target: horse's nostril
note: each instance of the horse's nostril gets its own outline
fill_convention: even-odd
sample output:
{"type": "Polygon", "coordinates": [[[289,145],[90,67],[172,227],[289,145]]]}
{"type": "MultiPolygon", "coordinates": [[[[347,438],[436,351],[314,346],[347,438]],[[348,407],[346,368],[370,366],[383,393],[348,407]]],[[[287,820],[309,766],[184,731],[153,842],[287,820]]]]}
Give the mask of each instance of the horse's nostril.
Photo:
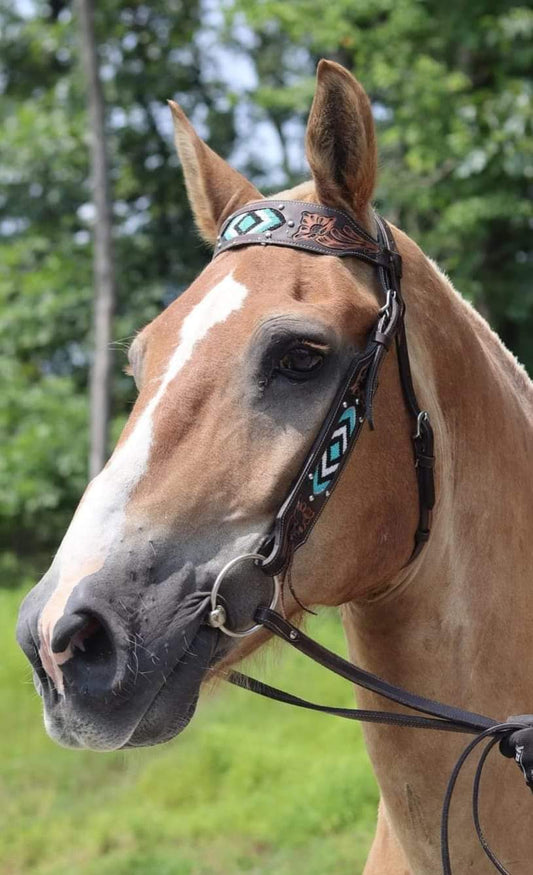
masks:
{"type": "Polygon", "coordinates": [[[105,662],[113,656],[113,647],[110,635],[100,620],[93,616],[85,614],[73,614],[58,621],[51,643],[52,651],[57,654],[63,653],[69,648],[72,656],[77,656],[85,662],[105,662]]]}
{"type": "Polygon", "coordinates": [[[67,612],[56,621],[51,639],[46,637],[46,630],[39,626],[39,614],[21,615],[17,629],[17,638],[34,670],[35,685],[39,693],[44,693],[45,697],[77,694],[101,696],[112,691],[117,679],[117,671],[122,673],[128,654],[128,636],[119,619],[104,603],[101,607],[108,611],[104,615],[88,606],[67,612]]]}
{"type": "Polygon", "coordinates": [[[91,639],[95,638],[98,634],[102,635],[105,631],[102,625],[94,618],[88,620],[73,636],[71,640],[71,646],[85,652],[87,648],[86,645],[91,643],[91,639]]]}
{"type": "Polygon", "coordinates": [[[110,636],[102,623],[96,617],[85,614],[74,614],[69,616],[61,618],[56,625],[51,644],[52,650],[55,654],[63,654],[68,648],[72,657],[77,656],[86,662],[105,662],[113,656],[113,647],[110,636]]]}
{"type": "Polygon", "coordinates": [[[117,644],[106,624],[94,615],[85,612],[73,615],[60,626],[59,621],[53,637],[52,648],[57,655],[66,652],[67,658],[59,664],[67,685],[71,691],[76,689],[83,694],[101,694],[111,689],[115,676],[117,664],[117,644]]]}
{"type": "Polygon", "coordinates": [[[109,634],[103,624],[95,618],[89,618],[84,626],[77,631],[71,640],[71,645],[74,650],[82,651],[78,655],[85,663],[96,662],[106,662],[113,657],[114,650],[113,645],[109,634]]]}
{"type": "Polygon", "coordinates": [[[54,653],[63,653],[70,645],[75,643],[75,639],[79,640],[79,636],[83,635],[83,631],[93,620],[85,614],[71,614],[61,617],[56,623],[53,636],[51,642],[51,648],[54,653]]]}

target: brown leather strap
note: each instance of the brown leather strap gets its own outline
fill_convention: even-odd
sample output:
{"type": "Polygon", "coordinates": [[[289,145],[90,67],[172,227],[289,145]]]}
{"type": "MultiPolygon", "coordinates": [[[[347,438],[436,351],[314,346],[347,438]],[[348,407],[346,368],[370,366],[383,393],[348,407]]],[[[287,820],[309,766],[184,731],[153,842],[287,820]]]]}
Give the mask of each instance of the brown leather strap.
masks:
{"type": "MultiPolygon", "coordinates": [[[[435,459],[434,454],[434,437],[428,413],[420,408],[414,388],[404,319],[405,311],[405,304],[401,298],[403,310],[401,324],[395,338],[400,380],[405,403],[415,424],[415,429],[412,436],[415,469],[416,473],[419,499],[419,521],[414,540],[414,547],[408,562],[412,562],[417,557],[430,536],[431,516],[435,501],[434,470],[435,459]]],[[[397,251],[394,237],[386,221],[382,217],[375,215],[379,231],[388,249],[397,251]]],[[[382,283],[387,280],[383,270],[380,266],[379,271],[382,283]]],[[[395,277],[394,281],[400,286],[399,277],[395,277]]],[[[394,272],[394,266],[390,269],[394,272]]]]}
{"type": "Polygon", "coordinates": [[[485,716],[441,703],[415,694],[393,685],[373,674],[349,662],[312,639],[274,610],[264,606],[257,608],[254,618],[257,623],[262,625],[278,637],[309,658],[338,675],[353,683],[410,709],[453,723],[456,729],[460,728],[464,731],[474,733],[481,732],[495,725],[497,721],[485,716]]]}
{"type": "Polygon", "coordinates": [[[386,249],[349,215],[340,210],[304,202],[265,200],[246,205],[231,215],[224,223],[217,238],[214,257],[230,248],[252,244],[285,246],[307,250],[318,254],[335,255],[341,257],[352,256],[387,269],[393,262],[398,270],[401,262],[397,253],[386,249]]]}
{"type": "Polygon", "coordinates": [[[454,789],[461,770],[478,745],[486,743],[475,773],[472,809],[476,832],[484,852],[501,875],[511,875],[489,847],[480,824],[478,806],[481,774],[488,755],[498,741],[503,755],[515,759],[522,770],[528,786],[533,790],[533,715],[511,717],[504,723],[499,723],[491,718],[414,694],[383,679],[345,660],[309,637],[272,609],[261,607],[256,612],[254,619],[301,653],[336,674],[357,685],[418,713],[350,709],[316,704],[237,672],[231,672],[227,678],[231,683],[260,695],[283,703],[348,719],[387,725],[473,734],[475,738],[469,743],[458,759],[449,779],[443,801],[441,821],[441,855],[443,875],[452,875],[449,842],[449,815],[454,789]]]}

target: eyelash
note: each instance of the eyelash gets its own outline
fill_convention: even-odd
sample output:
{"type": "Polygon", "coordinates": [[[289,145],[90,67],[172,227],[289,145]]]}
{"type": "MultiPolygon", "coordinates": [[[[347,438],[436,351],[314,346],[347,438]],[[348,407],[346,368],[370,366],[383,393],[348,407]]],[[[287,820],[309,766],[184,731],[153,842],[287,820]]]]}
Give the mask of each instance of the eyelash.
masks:
{"type": "Polygon", "coordinates": [[[277,353],[271,355],[268,375],[258,381],[259,388],[263,391],[276,377],[280,376],[290,382],[305,382],[313,377],[316,372],[320,370],[326,359],[329,349],[325,344],[309,340],[299,339],[290,345],[287,345],[277,353]],[[314,354],[320,355],[322,360],[318,367],[296,372],[291,375],[288,369],[281,369],[280,364],[283,358],[302,350],[314,354]],[[295,374],[301,373],[300,378],[295,374]]]}

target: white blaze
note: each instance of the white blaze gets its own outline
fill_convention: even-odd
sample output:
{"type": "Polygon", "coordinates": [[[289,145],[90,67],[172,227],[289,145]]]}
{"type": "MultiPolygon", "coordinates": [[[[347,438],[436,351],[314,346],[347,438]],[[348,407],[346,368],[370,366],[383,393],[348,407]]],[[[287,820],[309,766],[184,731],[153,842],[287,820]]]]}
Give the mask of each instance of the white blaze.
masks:
{"type": "Polygon", "coordinates": [[[241,308],[249,290],[230,274],[220,282],[196,305],[183,322],[177,347],[171,357],[158,389],[139,417],[132,432],[121,446],[115,451],[106,467],[90,484],[77,510],[56,557],[58,582],[54,591],[43,609],[39,622],[40,654],[44,667],[59,691],[63,691],[63,680],[60,665],[72,656],[69,648],[62,654],[52,654],[51,645],[55,624],[62,615],[68,599],[79,582],[102,567],[114,544],[118,542],[124,529],[127,503],[134,489],[147,470],[152,442],[154,414],[168,387],[191,357],[197,343],[203,339],[213,326],[223,322],[235,311],[241,308]]]}

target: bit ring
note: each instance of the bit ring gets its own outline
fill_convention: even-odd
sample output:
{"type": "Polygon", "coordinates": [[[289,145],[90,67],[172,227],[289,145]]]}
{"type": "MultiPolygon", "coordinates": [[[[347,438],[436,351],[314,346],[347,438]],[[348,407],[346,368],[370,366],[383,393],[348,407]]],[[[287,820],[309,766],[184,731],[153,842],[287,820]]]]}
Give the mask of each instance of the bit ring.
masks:
{"type": "MultiPolygon", "coordinates": [[[[239,638],[248,636],[261,628],[263,624],[254,624],[249,628],[242,631],[232,631],[226,626],[227,614],[223,605],[217,604],[217,598],[220,587],[227,573],[234,567],[245,560],[253,560],[255,564],[263,563],[265,558],[262,554],[248,553],[236,557],[228,562],[218,574],[213,586],[210,597],[211,605],[211,610],[208,616],[207,622],[211,626],[218,629],[230,637],[239,638]]],[[[271,610],[276,606],[280,593],[280,582],[278,577],[274,576],[272,579],[274,583],[274,590],[272,599],[269,606],[271,610]]]]}

